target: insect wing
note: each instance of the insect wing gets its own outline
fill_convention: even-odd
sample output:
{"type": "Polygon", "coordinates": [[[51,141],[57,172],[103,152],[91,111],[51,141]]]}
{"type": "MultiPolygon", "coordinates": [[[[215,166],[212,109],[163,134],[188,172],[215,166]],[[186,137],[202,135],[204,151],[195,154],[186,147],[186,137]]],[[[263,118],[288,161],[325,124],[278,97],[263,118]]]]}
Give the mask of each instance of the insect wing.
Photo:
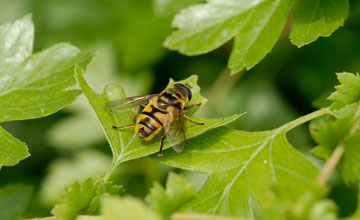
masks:
{"type": "Polygon", "coordinates": [[[147,101],[152,98],[156,96],[158,94],[150,94],[152,95],[137,96],[120,99],[117,99],[109,102],[105,104],[105,108],[112,109],[121,110],[119,109],[124,109],[137,106],[139,105],[146,104],[147,101]]]}
{"type": "Polygon", "coordinates": [[[176,152],[180,152],[183,150],[185,142],[185,134],[183,116],[181,109],[177,110],[176,111],[172,120],[171,121],[164,125],[165,130],[169,129],[168,130],[166,134],[167,139],[172,147],[176,152]]]}

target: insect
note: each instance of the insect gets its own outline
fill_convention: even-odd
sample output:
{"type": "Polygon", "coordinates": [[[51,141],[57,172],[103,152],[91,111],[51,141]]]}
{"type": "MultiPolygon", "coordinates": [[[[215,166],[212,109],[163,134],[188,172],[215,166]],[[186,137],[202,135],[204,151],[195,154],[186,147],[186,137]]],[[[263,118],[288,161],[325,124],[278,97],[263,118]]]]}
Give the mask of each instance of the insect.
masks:
{"type": "Polygon", "coordinates": [[[123,109],[132,107],[136,107],[135,113],[133,119],[134,123],[130,125],[120,127],[114,126],[112,127],[119,130],[126,128],[135,127],[135,133],[142,139],[148,141],[152,140],[164,127],[165,132],[160,141],[160,147],[158,155],[163,156],[162,151],[164,139],[166,136],[168,141],[176,152],[180,152],[183,150],[185,142],[185,134],[183,117],[191,122],[200,125],[204,125],[205,123],[196,122],[183,113],[184,110],[187,110],[195,106],[201,105],[201,103],[197,103],[185,106],[185,103],[191,100],[192,96],[191,88],[188,84],[177,83],[171,88],[166,89],[159,94],[153,94],[141,96],[137,96],[114,100],[105,104],[105,107],[109,109],[123,109]],[[141,110],[140,116],[138,118],[137,116],[141,110]]]}

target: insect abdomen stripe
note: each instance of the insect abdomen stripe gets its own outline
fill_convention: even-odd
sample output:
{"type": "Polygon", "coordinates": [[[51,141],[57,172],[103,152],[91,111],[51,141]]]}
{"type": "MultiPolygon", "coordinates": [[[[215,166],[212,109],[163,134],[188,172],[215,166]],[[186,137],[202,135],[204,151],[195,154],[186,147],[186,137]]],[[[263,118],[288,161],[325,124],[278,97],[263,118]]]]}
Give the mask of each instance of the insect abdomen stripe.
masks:
{"type": "Polygon", "coordinates": [[[162,126],[163,126],[163,125],[159,119],[154,115],[152,113],[146,112],[144,112],[140,113],[146,115],[150,117],[162,126]]]}
{"type": "Polygon", "coordinates": [[[178,99],[171,94],[172,93],[165,92],[161,95],[168,99],[171,104],[173,102],[178,99]]]}
{"type": "Polygon", "coordinates": [[[158,128],[156,128],[151,124],[149,120],[147,122],[143,121],[139,121],[141,122],[139,123],[145,126],[151,130],[154,131],[158,128]]]}
{"type": "Polygon", "coordinates": [[[149,106],[153,109],[152,110],[151,113],[154,114],[157,112],[166,113],[167,113],[166,110],[164,110],[154,105],[149,106]]]}

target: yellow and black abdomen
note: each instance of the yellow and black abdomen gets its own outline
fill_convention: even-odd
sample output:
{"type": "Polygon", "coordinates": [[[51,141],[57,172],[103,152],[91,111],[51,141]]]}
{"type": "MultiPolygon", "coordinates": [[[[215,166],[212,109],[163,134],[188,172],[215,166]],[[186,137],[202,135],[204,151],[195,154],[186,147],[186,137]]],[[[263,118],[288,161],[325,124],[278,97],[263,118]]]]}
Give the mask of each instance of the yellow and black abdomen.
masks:
{"type": "Polygon", "coordinates": [[[137,122],[137,124],[135,130],[139,137],[147,141],[152,139],[156,134],[160,132],[163,126],[164,120],[166,116],[167,112],[164,110],[160,109],[152,104],[153,103],[149,103],[143,110],[137,122]]]}
{"type": "Polygon", "coordinates": [[[182,109],[186,101],[186,97],[179,88],[171,88],[171,89],[167,89],[161,93],[146,106],[143,110],[136,124],[135,130],[139,137],[143,139],[148,141],[152,139],[156,134],[160,132],[164,124],[171,116],[169,109],[177,109],[181,108],[182,109]]]}

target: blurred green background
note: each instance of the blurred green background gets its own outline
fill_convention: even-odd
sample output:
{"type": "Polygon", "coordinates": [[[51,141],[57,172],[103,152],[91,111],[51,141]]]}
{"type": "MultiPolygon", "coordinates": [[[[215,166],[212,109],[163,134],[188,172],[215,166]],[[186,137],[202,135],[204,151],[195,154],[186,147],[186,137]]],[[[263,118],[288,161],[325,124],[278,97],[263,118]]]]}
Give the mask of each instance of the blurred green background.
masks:
{"type": "MultiPolygon", "coordinates": [[[[315,42],[300,49],[289,43],[288,36],[290,25],[286,26],[281,37],[270,54],[251,70],[230,76],[226,68],[227,61],[232,45],[232,41],[207,55],[188,57],[168,50],[161,45],[171,30],[171,19],[182,8],[202,1],[196,0],[26,0],[0,0],[0,24],[20,18],[26,14],[32,13],[35,26],[34,53],[59,42],[69,42],[83,50],[97,51],[97,55],[88,69],[86,78],[99,93],[106,84],[115,83],[122,85],[129,96],[161,92],[166,86],[170,77],[176,80],[183,79],[193,74],[199,75],[199,84],[202,89],[202,94],[210,100],[197,115],[212,118],[247,112],[245,116],[230,125],[237,129],[252,131],[271,129],[298,117],[313,111],[318,107],[327,104],[325,99],[337,83],[335,72],[357,72],[360,68],[360,1],[350,1],[350,14],[344,25],[330,37],[319,39],[315,42]]],[[[27,211],[26,217],[38,217],[51,215],[49,211],[64,186],[75,180],[104,173],[111,161],[111,152],[99,125],[85,98],[81,95],[76,102],[56,114],[41,119],[2,123],[10,133],[28,144],[31,156],[13,167],[3,167],[0,173],[0,185],[11,183],[24,183],[34,186],[33,199],[27,211]]],[[[123,184],[127,193],[143,198],[154,181],[164,182],[168,171],[172,169],[146,158],[122,164],[112,179],[116,183],[123,184]]],[[[336,186],[330,195],[341,205],[340,212],[344,216],[352,212],[356,204],[356,195],[352,186],[345,186],[336,176],[333,181],[336,186]]],[[[302,126],[289,133],[289,140],[300,151],[305,152],[313,145],[306,126],[302,126]]],[[[206,179],[206,175],[184,172],[185,177],[199,188],[206,179]]]]}

